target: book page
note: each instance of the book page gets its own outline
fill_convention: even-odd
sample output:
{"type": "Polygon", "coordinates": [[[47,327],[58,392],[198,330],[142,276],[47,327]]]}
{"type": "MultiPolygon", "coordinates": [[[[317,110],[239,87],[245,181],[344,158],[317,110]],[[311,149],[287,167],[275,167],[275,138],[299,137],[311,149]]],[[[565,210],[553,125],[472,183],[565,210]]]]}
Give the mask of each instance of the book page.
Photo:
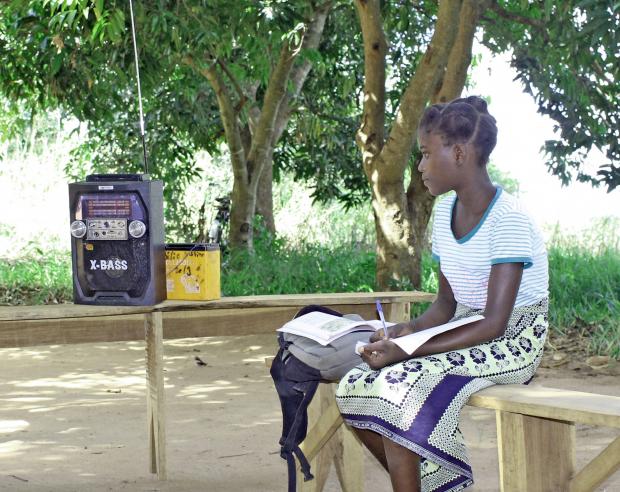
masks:
{"type": "Polygon", "coordinates": [[[302,330],[319,331],[324,331],[330,334],[337,333],[339,329],[346,328],[361,322],[318,311],[313,311],[304,315],[294,319],[284,324],[278,331],[285,331],[288,329],[302,330]]]}
{"type": "MultiPolygon", "coordinates": [[[[390,340],[399,346],[404,351],[410,355],[417,349],[433,337],[440,334],[458,327],[484,319],[484,316],[480,315],[474,315],[430,328],[405,336],[396,338],[391,338],[390,340]]],[[[355,349],[356,353],[360,353],[362,349],[366,344],[362,342],[357,342],[355,349]]]]}
{"type": "MultiPolygon", "coordinates": [[[[353,331],[373,331],[383,327],[382,323],[378,320],[352,320],[348,318],[340,317],[317,311],[313,311],[290,321],[275,331],[290,333],[310,338],[321,344],[326,345],[337,338],[353,331]]],[[[385,322],[388,327],[394,323],[385,322]]]]}
{"type": "Polygon", "coordinates": [[[481,315],[475,315],[457,320],[401,337],[391,340],[395,343],[408,354],[410,355],[418,348],[425,343],[431,338],[437,335],[453,329],[485,318],[481,315]]]}

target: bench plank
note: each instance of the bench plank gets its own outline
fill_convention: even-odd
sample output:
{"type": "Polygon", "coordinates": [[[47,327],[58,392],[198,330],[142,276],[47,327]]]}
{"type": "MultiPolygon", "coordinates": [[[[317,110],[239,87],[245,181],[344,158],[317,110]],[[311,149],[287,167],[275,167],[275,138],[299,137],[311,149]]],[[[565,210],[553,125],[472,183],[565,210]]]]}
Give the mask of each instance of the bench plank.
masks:
{"type": "Polygon", "coordinates": [[[330,306],[342,304],[349,305],[355,305],[362,304],[373,305],[377,299],[386,304],[397,303],[424,302],[430,302],[435,299],[435,294],[415,291],[409,292],[377,292],[271,295],[227,297],[210,301],[166,301],[154,306],[97,306],[68,304],[33,306],[0,306],[0,321],[56,319],[77,318],[141,314],[156,311],[168,312],[173,311],[232,309],[259,307],[266,307],[303,306],[310,304],[320,304],[330,306]]]}
{"type": "MultiPolygon", "coordinates": [[[[131,314],[126,315],[57,319],[45,319],[10,321],[0,321],[0,348],[33,346],[40,345],[130,341],[144,340],[144,314],[131,314]]],[[[163,312],[164,332],[164,339],[170,339],[212,336],[238,336],[252,334],[270,334],[292,318],[301,306],[178,311],[163,312]]],[[[357,313],[368,319],[376,317],[374,305],[342,304],[331,304],[333,308],[345,313],[357,313]]]]}
{"type": "Polygon", "coordinates": [[[471,406],[528,415],[550,419],[567,421],[598,426],[620,428],[620,398],[611,396],[568,390],[549,388],[539,385],[497,385],[481,391],[471,396],[468,402],[471,406]]]}

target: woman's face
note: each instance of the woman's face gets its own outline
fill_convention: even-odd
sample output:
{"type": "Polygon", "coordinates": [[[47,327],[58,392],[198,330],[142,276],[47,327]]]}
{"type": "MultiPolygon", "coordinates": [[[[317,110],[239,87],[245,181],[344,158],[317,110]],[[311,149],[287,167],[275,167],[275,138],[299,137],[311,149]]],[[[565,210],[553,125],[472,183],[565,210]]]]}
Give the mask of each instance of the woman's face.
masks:
{"type": "Polygon", "coordinates": [[[423,183],[434,197],[454,189],[458,175],[457,170],[456,145],[445,145],[442,138],[439,134],[433,132],[429,133],[423,131],[418,133],[418,141],[420,149],[422,153],[422,158],[417,169],[421,172],[423,183]]]}

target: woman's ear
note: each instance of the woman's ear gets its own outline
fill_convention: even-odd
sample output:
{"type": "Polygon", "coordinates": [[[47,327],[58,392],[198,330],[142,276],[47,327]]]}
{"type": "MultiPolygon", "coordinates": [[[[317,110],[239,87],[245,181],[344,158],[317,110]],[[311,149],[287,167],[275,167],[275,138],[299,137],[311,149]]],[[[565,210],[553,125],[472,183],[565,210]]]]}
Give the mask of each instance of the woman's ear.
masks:
{"type": "Polygon", "coordinates": [[[453,149],[455,163],[459,166],[463,164],[465,159],[465,151],[464,147],[460,144],[456,143],[458,144],[454,144],[453,149]]]}

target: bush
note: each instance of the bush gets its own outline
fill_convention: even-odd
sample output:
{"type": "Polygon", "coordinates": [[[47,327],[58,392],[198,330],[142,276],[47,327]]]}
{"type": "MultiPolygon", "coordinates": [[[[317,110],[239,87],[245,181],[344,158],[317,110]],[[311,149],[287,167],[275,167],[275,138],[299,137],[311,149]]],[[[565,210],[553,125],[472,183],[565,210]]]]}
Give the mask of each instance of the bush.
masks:
{"type": "MultiPolygon", "coordinates": [[[[243,251],[225,255],[222,262],[222,292],[227,296],[275,294],[347,292],[371,292],[377,290],[375,282],[375,252],[360,244],[348,245],[344,243],[328,246],[302,241],[293,246],[289,241],[263,233],[257,235],[254,252],[243,251]]],[[[550,324],[552,329],[564,335],[575,333],[590,336],[592,352],[620,358],[620,251],[615,244],[604,242],[595,248],[563,236],[552,239],[549,249],[550,277],[550,324]]],[[[0,303],[13,305],[70,302],[72,297],[70,254],[63,252],[50,252],[31,247],[23,259],[0,262],[0,303]]],[[[432,292],[437,291],[437,277],[436,266],[428,254],[423,257],[422,290],[432,292]]],[[[426,305],[413,305],[413,314],[419,314],[426,305]]]]}

